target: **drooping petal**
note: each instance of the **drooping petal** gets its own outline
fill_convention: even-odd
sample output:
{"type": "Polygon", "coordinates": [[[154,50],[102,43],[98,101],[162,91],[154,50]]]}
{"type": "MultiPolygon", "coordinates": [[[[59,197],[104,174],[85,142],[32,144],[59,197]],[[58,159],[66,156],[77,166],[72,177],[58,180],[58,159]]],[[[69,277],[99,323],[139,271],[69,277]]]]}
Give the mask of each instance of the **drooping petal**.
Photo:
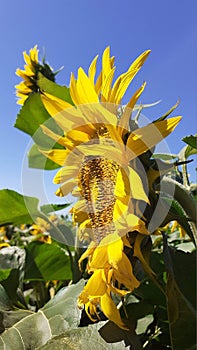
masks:
{"type": "Polygon", "coordinates": [[[124,323],[121,318],[120,314],[115,304],[112,299],[108,293],[105,293],[101,298],[101,307],[103,312],[107,318],[116,324],[121,328],[127,330],[128,330],[128,328],[124,323]]]}
{"type": "Polygon", "coordinates": [[[96,247],[96,243],[92,241],[89,245],[85,252],[82,254],[78,261],[79,267],[81,267],[81,265],[82,261],[92,255],[96,247]]]}
{"type": "Polygon", "coordinates": [[[129,167],[125,170],[128,170],[128,176],[130,184],[131,194],[132,194],[132,198],[145,201],[147,203],[149,203],[149,200],[144,190],[142,181],[140,177],[135,170],[130,167],[129,167]]]}
{"type": "Polygon", "coordinates": [[[154,278],[155,277],[155,273],[154,272],[151,268],[148,263],[145,259],[142,253],[141,248],[141,244],[143,240],[146,236],[145,236],[142,234],[138,234],[135,240],[134,249],[134,256],[136,256],[141,262],[145,271],[154,278]]]}
{"type": "Polygon", "coordinates": [[[99,270],[95,270],[91,277],[89,279],[84,289],[88,294],[91,297],[96,298],[101,296],[105,294],[107,289],[106,282],[103,270],[101,269],[97,269],[99,270]]]}
{"type": "Polygon", "coordinates": [[[108,255],[108,259],[109,263],[113,268],[117,268],[117,267],[119,263],[122,259],[123,249],[123,242],[120,237],[116,237],[116,240],[108,245],[108,250],[107,248],[108,255]]]}
{"type": "Polygon", "coordinates": [[[118,198],[116,199],[113,211],[113,221],[116,225],[116,222],[120,220],[120,218],[125,216],[126,215],[128,211],[128,207],[130,200],[130,196],[126,196],[123,198],[118,198]]]}
{"type": "Polygon", "coordinates": [[[114,275],[117,281],[123,284],[131,291],[138,287],[139,287],[140,283],[134,275],[131,263],[123,251],[122,255],[122,259],[117,262],[117,266],[116,270],[114,267],[114,275]]]}
{"type": "Polygon", "coordinates": [[[104,246],[100,246],[95,249],[94,253],[90,262],[89,261],[89,266],[90,270],[99,269],[103,269],[106,265],[108,262],[107,250],[107,246],[105,244],[104,246]]]}

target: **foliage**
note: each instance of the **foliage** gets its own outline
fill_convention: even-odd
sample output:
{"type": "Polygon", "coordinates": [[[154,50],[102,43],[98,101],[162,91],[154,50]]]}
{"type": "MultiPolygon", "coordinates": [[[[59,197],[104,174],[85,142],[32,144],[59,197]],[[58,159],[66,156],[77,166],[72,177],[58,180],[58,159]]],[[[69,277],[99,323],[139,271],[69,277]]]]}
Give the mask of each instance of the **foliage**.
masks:
{"type": "MultiPolygon", "coordinates": [[[[149,150],[138,157],[147,173],[150,205],[144,212],[145,218],[153,218],[148,228],[153,233],[149,236],[130,233],[129,242],[133,250],[128,256],[134,267],[135,276],[140,280],[140,286],[123,298],[113,294],[114,302],[118,305],[121,316],[128,326],[129,330],[122,329],[107,319],[101,309],[97,310],[101,321],[93,322],[85,311],[77,308],[77,299],[89,277],[82,265],[82,272],[78,266],[78,261],[88,243],[80,248],[77,236],[69,215],[58,215],[58,211],[66,208],[69,204],[48,204],[39,207],[39,199],[23,195],[8,189],[0,189],[0,333],[0,348],[5,349],[87,349],[123,349],[129,346],[129,350],[194,350],[196,341],[196,298],[195,248],[197,241],[196,218],[196,186],[190,183],[187,168],[188,158],[197,153],[196,136],[191,135],[182,139],[187,145],[177,154],[154,154],[154,149],[149,150]],[[162,216],[162,221],[158,226],[156,220],[162,216]],[[164,218],[162,212],[166,212],[164,218]]],[[[16,119],[15,127],[30,135],[35,143],[29,153],[29,166],[38,169],[52,170],[60,167],[57,163],[45,158],[38,149],[63,149],[62,145],[58,144],[45,135],[40,125],[43,123],[61,137],[62,131],[52,119],[43,104],[40,95],[42,91],[73,105],[68,87],[59,85],[42,75],[39,71],[36,77],[37,91],[29,94],[16,119]]],[[[131,130],[137,129],[137,122],[144,105],[140,105],[136,119],[130,121],[131,130]]],[[[157,120],[163,121],[178,105],[178,103],[157,120]]]]}

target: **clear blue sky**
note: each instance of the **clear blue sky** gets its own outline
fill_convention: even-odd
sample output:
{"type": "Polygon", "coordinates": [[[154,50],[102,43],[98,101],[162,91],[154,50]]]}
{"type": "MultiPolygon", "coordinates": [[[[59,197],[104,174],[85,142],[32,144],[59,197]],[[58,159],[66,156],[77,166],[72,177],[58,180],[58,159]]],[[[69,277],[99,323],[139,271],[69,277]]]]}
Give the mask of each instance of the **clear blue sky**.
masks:
{"type": "MultiPolygon", "coordinates": [[[[23,66],[22,52],[38,44],[40,51],[45,47],[47,60],[55,70],[64,65],[64,69],[57,77],[57,81],[61,84],[68,84],[71,70],[75,73],[80,65],[87,69],[91,60],[97,53],[101,55],[105,46],[110,45],[112,54],[116,57],[117,74],[125,71],[133,60],[147,48],[153,51],[135,80],[128,96],[146,79],[147,83],[146,89],[141,98],[141,103],[150,103],[162,99],[160,104],[147,110],[145,114],[151,120],[158,117],[173,105],[180,98],[181,102],[174,115],[182,115],[183,119],[173,134],[167,138],[168,146],[173,153],[177,153],[185,145],[180,139],[185,136],[196,133],[196,94],[197,90],[196,53],[196,32],[196,0],[168,0],[164,1],[152,0],[141,0],[137,1],[129,0],[58,0],[54,1],[40,0],[29,1],[23,0],[14,1],[8,0],[0,0],[0,43],[1,47],[0,68],[0,143],[1,161],[0,188],[10,188],[21,192],[25,189],[25,194],[38,196],[36,185],[37,170],[28,171],[29,186],[21,186],[21,177],[23,160],[26,148],[30,140],[28,136],[13,127],[19,107],[16,103],[14,86],[21,80],[15,75],[16,68],[23,66]]],[[[51,182],[54,172],[46,176],[45,184],[47,195],[52,202],[57,201],[53,195],[56,188],[51,182]]]]}

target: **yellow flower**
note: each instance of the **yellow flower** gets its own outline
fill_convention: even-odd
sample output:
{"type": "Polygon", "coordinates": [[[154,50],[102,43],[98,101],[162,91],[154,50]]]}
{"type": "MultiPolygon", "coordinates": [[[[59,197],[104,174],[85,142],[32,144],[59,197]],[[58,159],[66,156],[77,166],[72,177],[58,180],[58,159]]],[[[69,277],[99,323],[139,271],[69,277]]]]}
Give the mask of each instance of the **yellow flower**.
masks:
{"type": "Polygon", "coordinates": [[[32,235],[37,236],[39,240],[50,244],[51,242],[51,237],[48,231],[49,231],[51,227],[50,224],[43,219],[38,217],[39,218],[36,218],[35,222],[36,223],[31,226],[31,231],[30,231],[32,235]]]}
{"type": "Polygon", "coordinates": [[[180,237],[180,238],[184,238],[186,234],[186,232],[183,228],[177,221],[173,221],[173,223],[171,227],[171,231],[172,233],[176,231],[179,231],[180,237]]]}
{"type": "Polygon", "coordinates": [[[23,79],[19,84],[15,86],[16,90],[16,96],[19,98],[17,102],[18,104],[23,105],[25,101],[32,92],[36,92],[40,90],[37,84],[38,74],[40,72],[46,77],[51,80],[54,81],[55,74],[52,69],[48,64],[46,64],[44,60],[42,64],[39,63],[38,58],[38,54],[39,50],[37,49],[37,45],[36,45],[31,49],[30,50],[28,55],[26,52],[23,52],[24,62],[25,60],[24,70],[22,70],[18,68],[16,71],[16,75],[22,78],[23,79]]]}
{"type": "Polygon", "coordinates": [[[57,134],[45,125],[41,126],[44,133],[58,143],[64,146],[64,149],[52,149],[48,151],[40,150],[44,155],[61,166],[54,179],[54,183],[61,185],[56,194],[60,196],[65,196],[70,192],[79,197],[79,199],[71,210],[74,223],[78,224],[80,238],[86,242],[89,236],[90,245],[79,261],[79,265],[86,258],[88,258],[87,269],[91,276],[79,298],[79,305],[85,304],[86,311],[93,320],[97,317],[99,305],[106,316],[122,328],[127,328],[121,317],[112,297],[113,293],[123,296],[139,286],[139,282],[134,275],[132,264],[124,250],[126,246],[133,249],[126,237],[127,232],[137,232],[144,236],[148,234],[142,213],[140,217],[136,215],[133,202],[142,201],[149,206],[148,194],[145,190],[143,182],[137,170],[133,168],[132,161],[137,157],[153,147],[165,137],[170,134],[179,122],[181,117],[176,117],[165,120],[157,121],[141,128],[131,130],[129,124],[131,113],[145,86],[145,83],[136,91],[124,109],[120,110],[120,103],[129,85],[149,54],[149,50],[141,54],[131,65],[127,71],[119,76],[114,83],[112,82],[115,70],[113,57],[110,57],[110,51],[108,47],[103,54],[101,71],[95,82],[97,57],[91,62],[88,75],[79,67],[77,80],[72,73],[70,81],[70,93],[75,106],[47,93],[42,93],[41,98],[46,109],[57,124],[62,130],[62,135],[57,134]]]}

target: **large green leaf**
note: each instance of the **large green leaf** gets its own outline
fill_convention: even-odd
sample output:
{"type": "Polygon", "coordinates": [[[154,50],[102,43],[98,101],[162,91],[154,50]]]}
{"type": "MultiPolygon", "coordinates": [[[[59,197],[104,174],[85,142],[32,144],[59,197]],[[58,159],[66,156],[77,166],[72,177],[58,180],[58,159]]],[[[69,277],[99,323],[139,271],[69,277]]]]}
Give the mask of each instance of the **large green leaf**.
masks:
{"type": "Polygon", "coordinates": [[[26,223],[27,224],[32,224],[35,218],[35,217],[39,216],[38,205],[38,199],[34,197],[24,196],[12,190],[6,189],[2,189],[4,190],[0,190],[0,200],[1,204],[0,209],[0,225],[10,224],[17,225],[26,223]]]}
{"type": "Polygon", "coordinates": [[[56,83],[49,80],[40,73],[38,75],[38,85],[42,91],[46,92],[63,100],[73,105],[72,98],[71,100],[70,92],[69,88],[65,86],[61,86],[56,83]]]}
{"type": "MultiPolygon", "coordinates": [[[[2,333],[0,337],[0,348],[12,350],[31,349],[35,349],[44,345],[47,341],[56,336],[71,328],[75,328],[79,325],[80,319],[80,311],[77,306],[77,299],[84,286],[84,281],[80,280],[77,284],[61,289],[52,300],[51,300],[41,309],[36,313],[30,314],[2,333]]],[[[17,310],[14,315],[16,316],[17,310]]]]}
{"type": "Polygon", "coordinates": [[[45,123],[46,120],[50,118],[49,114],[44,107],[44,106],[41,100],[40,95],[39,93],[32,93],[28,98],[25,102],[25,103],[20,110],[19,114],[18,115],[14,126],[19,129],[23,131],[31,136],[35,134],[41,124],[45,123]]]}
{"type": "Polygon", "coordinates": [[[72,278],[70,266],[70,260],[68,256],[66,251],[61,247],[58,244],[54,243],[49,244],[36,241],[34,241],[27,246],[26,250],[27,254],[25,272],[25,280],[46,280],[44,281],[52,280],[69,280],[72,278]]]}
{"type": "Polygon", "coordinates": [[[191,275],[191,287],[190,284],[190,271],[195,269],[195,264],[193,264],[193,254],[181,253],[174,251],[168,246],[167,237],[168,236],[164,235],[164,247],[163,252],[165,265],[167,273],[166,298],[167,303],[168,315],[170,331],[171,341],[171,345],[173,350],[182,350],[191,349],[196,343],[196,316],[194,308],[188,299],[187,291],[191,288],[191,294],[189,291],[189,296],[195,298],[195,282],[192,281],[195,277],[191,275]],[[189,279],[183,275],[184,273],[189,274],[189,279]],[[185,287],[183,283],[188,283],[190,286],[185,287]],[[189,327],[187,326],[189,321],[189,327]],[[178,263],[180,267],[177,266],[178,263]],[[183,259],[182,261],[181,256],[183,259]],[[185,294],[184,296],[183,291],[185,294]]]}
{"type": "Polygon", "coordinates": [[[170,247],[168,247],[172,263],[172,265],[176,282],[181,292],[184,296],[191,304],[195,309],[196,306],[196,251],[191,252],[191,253],[173,249],[170,247]]]}
{"type": "Polygon", "coordinates": [[[169,274],[167,282],[167,302],[170,328],[172,347],[173,350],[184,350],[192,348],[196,343],[196,317],[195,312],[191,305],[181,292],[173,276],[169,274]]]}
{"type": "MultiPolygon", "coordinates": [[[[38,209],[38,205],[39,201],[37,198],[33,197],[24,196],[12,190],[6,189],[0,191],[0,199],[1,203],[0,212],[0,226],[8,224],[18,225],[23,224],[32,224],[38,216],[44,219],[49,222],[47,216],[38,209]]],[[[64,244],[68,244],[68,240],[66,236],[68,230],[62,230],[54,225],[50,221],[50,225],[52,225],[51,234],[53,239],[64,244]]],[[[49,204],[44,208],[48,209],[53,207],[53,204],[49,204]]]]}
{"type": "Polygon", "coordinates": [[[36,144],[43,148],[50,149],[54,147],[57,148],[64,148],[64,147],[54,142],[51,138],[44,134],[40,126],[43,124],[52,130],[57,134],[62,135],[62,131],[47,111],[42,103],[41,98],[39,93],[32,93],[25,102],[20,111],[18,115],[14,126],[19,129],[28,134],[32,137],[36,144]]]}
{"type": "Polygon", "coordinates": [[[47,170],[52,170],[60,168],[60,165],[45,157],[39,150],[39,146],[36,144],[34,144],[31,148],[28,154],[28,164],[30,168],[42,169],[47,170]]]}
{"type": "MultiPolygon", "coordinates": [[[[123,341],[113,344],[107,343],[103,340],[98,331],[103,322],[83,328],[73,329],[69,330],[51,340],[44,346],[38,348],[38,350],[52,350],[56,349],[63,350],[74,350],[72,349],[81,350],[106,350],[104,349],[111,350],[125,350],[125,346],[123,341]]],[[[141,350],[141,348],[134,348],[134,350],[141,350]]]]}

